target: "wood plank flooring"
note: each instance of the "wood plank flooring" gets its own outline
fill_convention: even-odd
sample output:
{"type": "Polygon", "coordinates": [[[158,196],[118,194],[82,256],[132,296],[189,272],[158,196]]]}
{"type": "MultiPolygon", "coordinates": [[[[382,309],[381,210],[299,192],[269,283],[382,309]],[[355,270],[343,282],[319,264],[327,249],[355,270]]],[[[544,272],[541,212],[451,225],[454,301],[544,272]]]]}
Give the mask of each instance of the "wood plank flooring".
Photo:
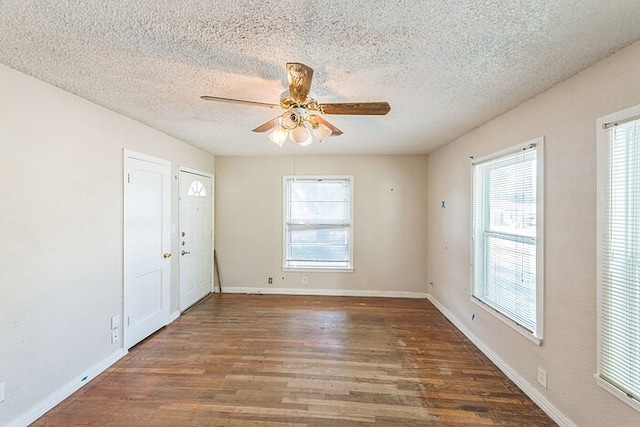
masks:
{"type": "Polygon", "coordinates": [[[556,425],[426,300],[377,298],[216,294],[204,300],[171,324],[132,349],[124,358],[35,422],[35,426],[311,426],[551,426],[556,425]]]}

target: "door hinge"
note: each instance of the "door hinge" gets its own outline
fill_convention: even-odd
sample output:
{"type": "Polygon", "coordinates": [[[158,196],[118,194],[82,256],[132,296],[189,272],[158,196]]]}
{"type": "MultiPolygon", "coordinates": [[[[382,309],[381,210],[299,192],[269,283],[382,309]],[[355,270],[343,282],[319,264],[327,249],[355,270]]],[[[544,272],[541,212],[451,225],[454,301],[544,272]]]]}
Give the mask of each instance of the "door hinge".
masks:
{"type": "Polygon", "coordinates": [[[127,316],[127,326],[130,326],[130,318],[131,317],[127,316]]]}
{"type": "Polygon", "coordinates": [[[130,175],[131,174],[127,173],[127,183],[130,183],[130,175]]]}

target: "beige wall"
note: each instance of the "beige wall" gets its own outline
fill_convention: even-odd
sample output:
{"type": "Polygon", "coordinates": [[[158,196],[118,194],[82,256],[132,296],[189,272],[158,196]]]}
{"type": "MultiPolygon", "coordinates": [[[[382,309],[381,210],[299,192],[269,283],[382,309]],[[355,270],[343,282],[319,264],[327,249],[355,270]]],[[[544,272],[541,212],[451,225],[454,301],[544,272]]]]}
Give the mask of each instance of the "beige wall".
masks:
{"type": "MultiPolygon", "coordinates": [[[[92,369],[111,360],[122,350],[110,342],[110,319],[113,314],[122,313],[122,204],[123,148],[129,149],[171,161],[174,177],[178,172],[178,165],[213,173],[214,157],[136,122],[6,67],[0,67],[0,220],[0,363],[0,382],[6,383],[6,400],[0,404],[0,426],[15,421],[78,382],[92,369]]],[[[177,257],[174,257],[172,273],[172,311],[177,311],[177,257]]],[[[173,179],[172,223],[177,222],[177,182],[173,179]]],[[[177,251],[177,238],[173,235],[173,250],[177,251]]]]}
{"type": "Polygon", "coordinates": [[[640,41],[452,143],[429,155],[428,193],[429,281],[434,283],[431,295],[465,327],[561,412],[578,426],[640,426],[640,414],[596,385],[593,375],[596,371],[596,118],[640,103],[640,41]],[[538,347],[471,302],[469,297],[470,207],[470,154],[479,157],[543,135],[546,141],[545,258],[544,344],[538,347]],[[538,365],[548,371],[548,390],[543,389],[535,382],[538,365]],[[440,210],[440,200],[447,200],[447,210],[440,210]]]}
{"type": "Polygon", "coordinates": [[[315,293],[426,293],[426,190],[427,156],[297,156],[295,160],[296,175],[354,175],[354,273],[282,272],[283,217],[282,176],[293,174],[294,157],[216,157],[216,234],[215,243],[220,265],[220,275],[224,289],[239,291],[242,287],[265,292],[280,292],[284,289],[315,293]],[[308,276],[308,285],[302,285],[302,276],[308,276]],[[267,285],[267,277],[274,277],[273,285],[267,285]]]}

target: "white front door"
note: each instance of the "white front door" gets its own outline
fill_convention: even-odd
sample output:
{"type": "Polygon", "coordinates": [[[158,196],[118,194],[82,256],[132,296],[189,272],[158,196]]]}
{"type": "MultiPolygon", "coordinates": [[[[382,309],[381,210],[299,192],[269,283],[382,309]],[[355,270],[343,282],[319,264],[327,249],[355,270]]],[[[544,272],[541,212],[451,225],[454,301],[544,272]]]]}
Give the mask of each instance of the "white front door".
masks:
{"type": "Polygon", "coordinates": [[[179,259],[179,281],[180,311],[185,310],[212,291],[213,233],[212,208],[213,204],[212,181],[211,176],[192,171],[180,170],[180,212],[179,259]]]}
{"type": "Polygon", "coordinates": [[[124,348],[128,349],[164,326],[168,324],[170,315],[171,246],[170,237],[171,167],[170,162],[125,150],[124,183],[124,348]]]}

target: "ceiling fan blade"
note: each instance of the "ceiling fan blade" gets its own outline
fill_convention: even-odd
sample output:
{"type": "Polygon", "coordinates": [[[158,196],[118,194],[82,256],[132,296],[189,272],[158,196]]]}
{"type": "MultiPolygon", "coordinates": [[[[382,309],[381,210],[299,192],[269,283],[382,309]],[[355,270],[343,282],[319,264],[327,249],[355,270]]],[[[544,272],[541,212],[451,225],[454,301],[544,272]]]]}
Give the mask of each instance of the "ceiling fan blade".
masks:
{"type": "Polygon", "coordinates": [[[308,121],[315,124],[316,123],[321,123],[331,129],[331,135],[334,136],[338,136],[343,134],[343,132],[332,124],[322,117],[317,115],[313,115],[309,116],[308,121]]]}
{"type": "Polygon", "coordinates": [[[313,69],[301,63],[286,63],[289,86],[290,99],[297,103],[303,103],[307,98],[310,92],[313,74],[313,69]]]}
{"type": "Polygon", "coordinates": [[[280,122],[281,116],[278,116],[274,118],[253,129],[253,132],[264,132],[268,131],[276,126],[280,124],[280,122]]]}
{"type": "Polygon", "coordinates": [[[364,102],[362,103],[335,103],[321,104],[320,107],[322,112],[326,114],[357,115],[386,115],[390,110],[390,105],[386,102],[364,102]]]}
{"type": "Polygon", "coordinates": [[[243,100],[228,98],[209,96],[203,95],[205,96],[201,96],[201,99],[209,101],[215,101],[231,103],[242,104],[247,105],[264,107],[271,108],[281,108],[280,104],[274,104],[259,102],[243,100]]]}

